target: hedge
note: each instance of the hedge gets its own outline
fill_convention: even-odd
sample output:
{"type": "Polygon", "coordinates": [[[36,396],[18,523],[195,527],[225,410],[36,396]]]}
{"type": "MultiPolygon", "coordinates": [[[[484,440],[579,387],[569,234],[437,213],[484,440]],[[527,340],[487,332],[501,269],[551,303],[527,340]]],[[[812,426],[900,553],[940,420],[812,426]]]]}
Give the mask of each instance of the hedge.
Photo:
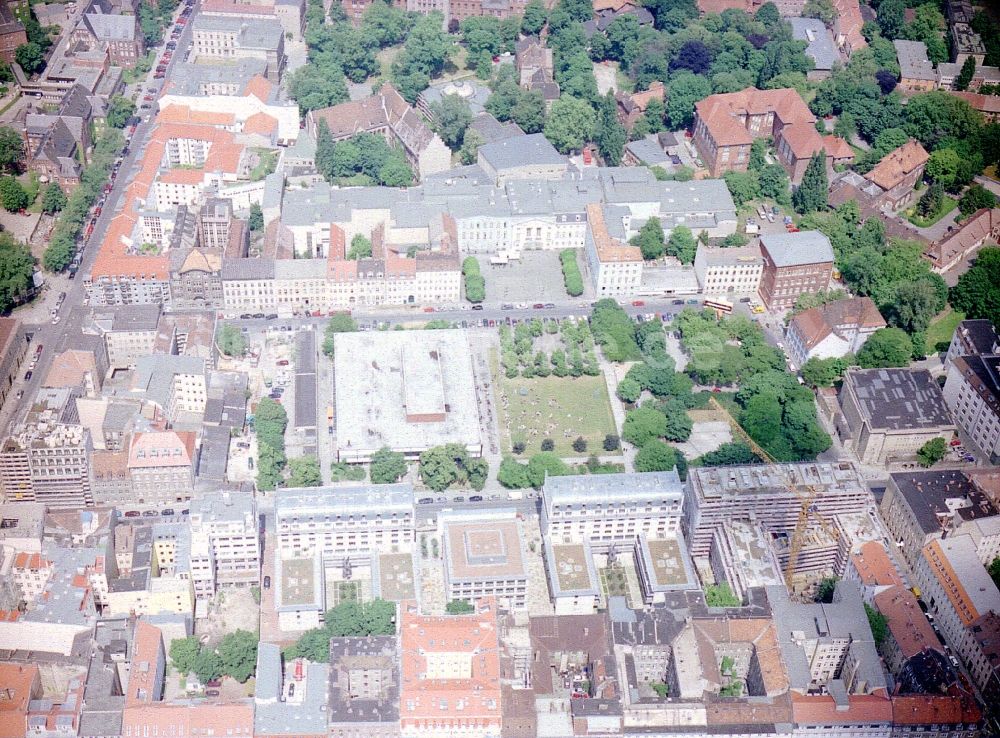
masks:
{"type": "Polygon", "coordinates": [[[567,293],[571,296],[575,297],[583,294],[584,290],[582,276],[577,261],[575,249],[564,249],[560,255],[565,286],[567,293]]]}

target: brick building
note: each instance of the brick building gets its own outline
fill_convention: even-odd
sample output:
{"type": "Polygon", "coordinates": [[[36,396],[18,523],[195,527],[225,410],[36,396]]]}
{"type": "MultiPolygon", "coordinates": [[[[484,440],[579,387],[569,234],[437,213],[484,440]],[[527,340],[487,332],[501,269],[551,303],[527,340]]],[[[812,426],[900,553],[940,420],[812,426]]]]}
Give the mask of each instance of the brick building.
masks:
{"type": "Polygon", "coordinates": [[[819,231],[805,231],[798,233],[767,235],[761,238],[760,244],[764,265],[759,295],[769,310],[781,311],[792,307],[802,294],[813,294],[828,289],[832,275],[834,256],[832,245],[827,237],[819,231]]]}

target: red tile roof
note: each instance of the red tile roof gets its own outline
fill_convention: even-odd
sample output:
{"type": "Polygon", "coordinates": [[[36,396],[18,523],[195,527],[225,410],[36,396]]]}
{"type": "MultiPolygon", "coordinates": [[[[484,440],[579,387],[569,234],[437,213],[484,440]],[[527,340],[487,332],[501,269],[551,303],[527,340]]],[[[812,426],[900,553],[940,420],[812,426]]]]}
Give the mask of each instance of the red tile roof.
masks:
{"type": "Polygon", "coordinates": [[[919,695],[897,695],[892,697],[893,721],[896,725],[925,725],[939,724],[978,723],[982,718],[982,714],[972,698],[966,695],[937,695],[921,694],[919,695]]]}
{"type": "Polygon", "coordinates": [[[983,94],[964,91],[951,92],[951,94],[966,101],[972,108],[987,115],[1000,115],[1000,96],[983,94]]]}
{"type": "Polygon", "coordinates": [[[983,244],[984,240],[992,233],[994,228],[1000,226],[1000,208],[980,209],[956,230],[949,234],[942,240],[928,246],[924,251],[925,257],[941,270],[946,270],[957,260],[972,249],[983,244]]]}
{"type": "Polygon", "coordinates": [[[868,296],[834,301],[818,307],[806,310],[793,317],[789,327],[800,335],[807,350],[813,348],[830,335],[840,326],[846,326],[858,329],[876,329],[887,326],[874,302],[868,296]]]}
{"type": "Polygon", "coordinates": [[[258,74],[251,78],[244,89],[243,96],[253,96],[266,103],[270,97],[273,89],[272,83],[263,76],[258,74]]]}
{"type": "Polygon", "coordinates": [[[244,147],[235,143],[231,132],[208,125],[170,122],[161,112],[138,171],[126,190],[121,207],[111,222],[91,270],[92,279],[139,279],[155,281],[167,281],[169,271],[169,256],[165,254],[155,255],[129,254],[127,243],[131,238],[137,221],[140,204],[150,199],[153,183],[157,179],[168,143],[171,139],[191,139],[210,142],[210,146],[204,167],[198,171],[202,177],[206,171],[235,175],[238,171],[244,147]]]}
{"type": "Polygon", "coordinates": [[[40,675],[38,667],[34,665],[18,665],[7,663],[0,663],[0,683],[6,692],[6,699],[0,700],[0,738],[24,738],[27,728],[27,714],[29,702],[33,699],[41,697],[40,675]]]}
{"type": "Polygon", "coordinates": [[[897,185],[909,174],[926,163],[930,156],[917,140],[911,139],[906,143],[885,156],[865,177],[885,190],[889,190],[897,185]]]}
{"type": "Polygon", "coordinates": [[[794,719],[796,723],[807,725],[835,725],[849,723],[890,723],[892,719],[892,706],[886,691],[881,689],[871,695],[849,695],[849,705],[842,709],[831,695],[805,695],[795,692],[791,693],[794,719]]]}
{"type": "Polygon", "coordinates": [[[162,685],[156,682],[161,676],[158,671],[158,666],[163,659],[162,633],[160,629],[145,621],[140,620],[136,625],[134,634],[132,658],[126,695],[126,708],[149,704],[157,698],[162,690],[162,685]]]}
{"type": "Polygon", "coordinates": [[[461,616],[425,616],[418,614],[414,603],[403,603],[400,633],[402,664],[402,683],[400,693],[400,722],[405,727],[421,728],[432,725],[500,726],[502,717],[498,635],[495,602],[488,598],[477,602],[476,614],[461,616]]]}
{"type": "MultiPolygon", "coordinates": [[[[745,117],[772,113],[786,126],[801,123],[814,124],[815,118],[795,89],[760,90],[752,87],[736,92],[712,95],[696,103],[697,116],[705,123],[717,145],[726,146],[749,144],[753,139],[744,122],[745,117]]],[[[811,132],[820,138],[813,127],[811,132]]],[[[762,131],[763,135],[771,131],[762,131]]]]}
{"type": "Polygon", "coordinates": [[[894,586],[877,594],[874,599],[875,606],[886,619],[889,629],[904,658],[908,659],[928,648],[940,650],[940,644],[924,613],[920,608],[913,593],[902,586],[894,586]]]}
{"type": "Polygon", "coordinates": [[[862,545],[858,551],[851,554],[851,561],[864,586],[902,586],[904,582],[888,554],[883,544],[876,541],[869,541],[862,545]]]}

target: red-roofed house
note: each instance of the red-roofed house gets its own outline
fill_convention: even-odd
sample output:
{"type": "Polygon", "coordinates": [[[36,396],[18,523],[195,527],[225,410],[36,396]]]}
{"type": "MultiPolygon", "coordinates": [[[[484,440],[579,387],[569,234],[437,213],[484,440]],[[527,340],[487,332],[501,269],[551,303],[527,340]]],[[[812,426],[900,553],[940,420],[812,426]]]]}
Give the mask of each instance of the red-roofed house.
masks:
{"type": "Polygon", "coordinates": [[[941,650],[941,646],[927,618],[919,606],[916,598],[911,591],[902,586],[893,586],[877,594],[874,599],[875,608],[886,618],[889,633],[878,648],[891,672],[898,673],[907,660],[927,649],[941,650]]]}
{"type": "Polygon", "coordinates": [[[889,588],[897,586],[903,586],[904,582],[883,544],[876,541],[869,541],[864,544],[856,551],[851,553],[845,575],[845,579],[859,582],[863,600],[868,604],[872,603],[875,595],[889,588]]]}
{"type": "Polygon", "coordinates": [[[0,684],[3,688],[4,698],[0,700],[0,738],[25,738],[27,730],[27,718],[29,702],[42,697],[42,689],[39,668],[33,664],[21,665],[9,663],[0,663],[0,684]]]}
{"type": "Polygon", "coordinates": [[[133,486],[135,501],[140,504],[159,505],[189,500],[193,490],[196,434],[190,431],[179,431],[169,430],[157,432],[139,432],[134,434],[129,451],[128,467],[133,486]]]}
{"type": "Polygon", "coordinates": [[[896,695],[892,696],[893,720],[893,734],[902,736],[933,732],[941,738],[958,738],[979,735],[982,729],[983,716],[974,698],[960,691],[956,686],[952,686],[947,694],[918,694],[896,695]]]}
{"type": "Polygon", "coordinates": [[[929,155],[919,142],[913,139],[888,154],[870,171],[864,177],[882,189],[884,193],[877,198],[881,207],[887,207],[893,210],[898,210],[908,204],[912,200],[914,187],[922,177],[929,155]]]}
{"type": "Polygon", "coordinates": [[[166,664],[165,650],[160,629],[144,620],[139,620],[136,624],[132,647],[132,658],[125,700],[126,709],[154,703],[162,699],[164,684],[166,664]]]}
{"type": "Polygon", "coordinates": [[[399,700],[400,727],[403,736],[440,737],[460,733],[484,738],[497,738],[501,735],[502,721],[499,649],[496,606],[491,598],[477,601],[475,614],[458,616],[424,616],[419,614],[415,602],[401,604],[400,642],[402,663],[402,681],[399,700]]]}
{"type": "Polygon", "coordinates": [[[887,325],[874,302],[868,297],[830,301],[824,305],[806,310],[794,316],[787,327],[786,334],[791,358],[801,367],[809,358],[838,358],[858,351],[870,335],[887,325]]]}
{"type": "Polygon", "coordinates": [[[712,95],[696,104],[693,142],[712,176],[719,176],[728,171],[746,171],[749,160],[750,146],[755,138],[773,136],[778,159],[788,171],[792,182],[799,182],[813,154],[826,148],[828,166],[852,160],[854,154],[846,158],[846,149],[833,137],[823,137],[815,129],[815,117],[795,89],[762,90],[747,88],[738,92],[712,95]]]}
{"type": "Polygon", "coordinates": [[[943,274],[974,254],[989,240],[997,241],[1000,237],[1000,208],[980,209],[957,229],[948,234],[944,239],[928,246],[924,252],[924,257],[931,262],[933,271],[939,274],[943,274]]]}
{"type": "Polygon", "coordinates": [[[616,95],[619,119],[627,130],[631,131],[636,122],[642,117],[650,102],[655,99],[663,101],[665,92],[663,83],[659,81],[653,81],[647,90],[629,94],[623,92],[616,95]]]}
{"type": "Polygon", "coordinates": [[[52,562],[45,559],[38,553],[19,552],[15,556],[11,571],[14,583],[20,588],[22,599],[28,603],[33,602],[42,592],[53,573],[52,562]]]}

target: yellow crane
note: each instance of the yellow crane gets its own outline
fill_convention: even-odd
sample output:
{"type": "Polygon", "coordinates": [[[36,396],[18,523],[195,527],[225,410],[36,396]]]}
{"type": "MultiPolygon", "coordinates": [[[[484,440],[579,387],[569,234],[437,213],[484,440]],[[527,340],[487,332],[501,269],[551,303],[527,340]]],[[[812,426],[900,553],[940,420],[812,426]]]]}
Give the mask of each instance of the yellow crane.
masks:
{"type": "MultiPolygon", "coordinates": [[[[814,501],[820,491],[812,485],[805,485],[805,493],[799,494],[800,507],[795,527],[789,541],[789,553],[784,575],[787,586],[791,592],[793,576],[798,559],[805,542],[805,533],[810,515],[815,516],[821,527],[836,538],[836,533],[827,522],[812,509],[814,501]]],[[[709,405],[724,415],[737,435],[755,454],[769,465],[776,466],[778,462],[772,456],[753,440],[733,416],[715,397],[710,397],[709,405]]]]}

